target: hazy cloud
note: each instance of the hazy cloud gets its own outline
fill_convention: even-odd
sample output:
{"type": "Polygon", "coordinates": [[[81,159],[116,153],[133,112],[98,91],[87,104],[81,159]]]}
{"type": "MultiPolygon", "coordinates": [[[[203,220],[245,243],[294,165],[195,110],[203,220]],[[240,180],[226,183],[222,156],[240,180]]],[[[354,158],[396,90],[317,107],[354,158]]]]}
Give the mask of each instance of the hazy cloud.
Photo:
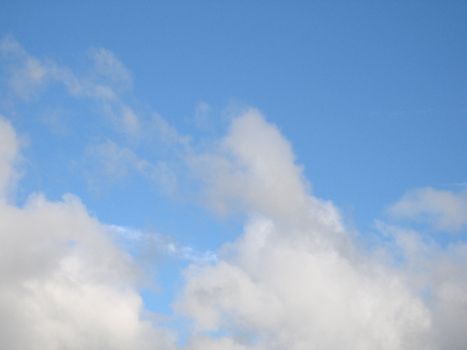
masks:
{"type": "Polygon", "coordinates": [[[396,218],[411,220],[419,222],[426,222],[433,225],[435,228],[448,231],[456,231],[464,228],[467,224],[467,190],[462,190],[458,192],[454,192],[427,187],[413,190],[408,192],[396,203],[389,208],[389,213],[396,218]]]}
{"type": "Polygon", "coordinates": [[[115,85],[119,85],[125,88],[130,88],[132,84],[132,76],[129,71],[112,52],[106,49],[102,48],[95,48],[90,51],[90,56],[94,62],[94,67],[96,73],[107,81],[111,81],[115,85]]]}
{"type": "Polygon", "coordinates": [[[127,104],[122,96],[124,92],[132,88],[132,78],[130,72],[116,57],[111,51],[101,48],[90,49],[90,57],[93,64],[91,69],[86,72],[75,72],[71,68],[57,63],[52,60],[39,58],[29,53],[12,37],[7,36],[0,39],[0,54],[7,68],[7,86],[9,94],[22,100],[29,100],[37,96],[52,84],[60,84],[71,97],[91,100],[98,105],[102,113],[107,116],[119,131],[130,136],[137,136],[139,132],[139,118],[134,110],[127,104]]]}
{"type": "Polygon", "coordinates": [[[20,145],[20,142],[11,124],[0,114],[0,201],[5,200],[15,184],[18,177],[18,171],[14,165],[18,158],[18,153],[20,145]]]}
{"type": "Polygon", "coordinates": [[[120,145],[110,140],[99,144],[88,146],[86,153],[82,162],[84,173],[88,181],[90,188],[97,189],[103,186],[104,184],[115,183],[124,179],[132,174],[137,174],[147,180],[149,184],[154,185],[167,194],[173,194],[177,189],[177,176],[169,166],[164,161],[160,160],[152,162],[146,159],[142,158],[129,148],[120,145]]]}

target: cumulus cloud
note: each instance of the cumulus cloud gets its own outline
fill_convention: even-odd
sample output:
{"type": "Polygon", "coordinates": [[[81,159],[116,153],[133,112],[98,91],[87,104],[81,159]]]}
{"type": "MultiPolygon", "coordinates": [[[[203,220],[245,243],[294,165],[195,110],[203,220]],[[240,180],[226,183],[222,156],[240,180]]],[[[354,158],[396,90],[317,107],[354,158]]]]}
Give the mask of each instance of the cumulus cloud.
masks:
{"type": "MultiPolygon", "coordinates": [[[[276,217],[280,216],[284,220],[302,216],[314,205],[315,199],[307,195],[308,184],[303,177],[301,167],[295,164],[294,157],[290,144],[281,136],[276,126],[270,124],[265,121],[256,109],[248,109],[241,117],[233,119],[229,134],[216,145],[217,152],[194,155],[188,159],[192,167],[207,184],[208,192],[208,199],[214,208],[220,211],[226,211],[238,209],[250,212],[256,212],[276,217]]],[[[337,213],[333,213],[329,219],[338,222],[337,213]]],[[[320,211],[324,204],[315,208],[320,211]]]]}
{"type": "MultiPolygon", "coordinates": [[[[176,310],[187,317],[194,326],[183,349],[191,350],[212,349],[238,350],[327,349],[344,348],[367,349],[461,349],[465,341],[467,305],[467,244],[453,243],[444,248],[416,232],[382,224],[378,228],[392,239],[387,251],[400,253],[401,261],[387,261],[359,247],[342,223],[338,210],[330,202],[314,197],[300,167],[296,164],[292,148],[276,127],[265,120],[259,111],[251,109],[233,120],[229,132],[210,152],[197,153],[192,150],[185,155],[189,166],[205,182],[209,200],[214,207],[245,212],[247,221],[243,234],[214,253],[200,254],[186,247],[160,237],[156,244],[166,253],[192,262],[185,272],[185,284],[176,303],[176,310]]],[[[0,264],[2,283],[0,290],[0,346],[12,349],[63,349],[97,348],[102,349],[176,349],[175,336],[160,326],[144,308],[138,292],[138,273],[131,256],[113,243],[108,234],[116,232],[132,240],[148,240],[144,233],[113,225],[103,225],[90,215],[77,197],[65,195],[63,200],[53,202],[38,194],[33,194],[21,207],[2,201],[0,207],[0,264]]],[[[14,165],[19,149],[18,137],[7,120],[1,120],[0,131],[3,140],[0,160],[2,164],[2,189],[7,187],[15,173],[14,165]]],[[[106,142],[101,149],[109,163],[102,162],[111,173],[123,172],[121,160],[128,166],[145,170],[148,164],[131,151],[106,142]]]]}
{"type": "Polygon", "coordinates": [[[466,257],[465,250],[459,244],[452,247],[456,257],[434,243],[429,244],[416,232],[410,245],[407,234],[392,235],[393,247],[403,251],[405,262],[383,260],[357,246],[341,223],[338,211],[332,204],[314,197],[303,177],[301,168],[296,165],[291,147],[275,126],[267,123],[257,110],[248,110],[233,121],[227,136],[221,140],[213,152],[194,156],[190,160],[206,184],[208,197],[215,207],[225,210],[235,208],[248,214],[249,219],[243,234],[238,239],[221,247],[216,263],[205,265],[194,264],[185,272],[186,286],[177,303],[177,310],[193,320],[192,346],[196,349],[203,347],[217,349],[336,349],[341,348],[366,349],[460,349],[465,340],[465,312],[467,289],[465,274],[460,273],[466,257]],[[438,259],[428,259],[435,254],[438,259]]]}
{"type": "Polygon", "coordinates": [[[407,193],[396,203],[389,208],[389,213],[396,218],[412,220],[419,222],[428,222],[438,229],[449,231],[456,231],[464,228],[467,224],[467,189],[459,192],[454,192],[427,187],[413,190],[407,193]]]}
{"type": "MultiPolygon", "coordinates": [[[[129,255],[115,246],[106,233],[107,228],[91,216],[77,197],[66,194],[61,201],[50,201],[40,194],[33,194],[21,207],[0,200],[0,277],[0,348],[11,349],[149,349],[173,349],[172,338],[168,332],[155,326],[154,316],[145,312],[138,291],[138,272],[129,255]]],[[[3,189],[14,172],[14,161],[18,153],[17,137],[11,125],[6,120],[0,119],[1,144],[0,155],[3,189]]]]}
{"type": "Polygon", "coordinates": [[[383,233],[394,239],[390,246],[391,253],[403,259],[403,272],[406,276],[407,284],[413,289],[418,291],[430,311],[432,323],[429,336],[434,349],[460,349],[465,348],[467,323],[467,275],[464,270],[467,265],[467,241],[453,241],[440,246],[433,238],[414,230],[386,224],[379,222],[378,226],[383,233]]]}

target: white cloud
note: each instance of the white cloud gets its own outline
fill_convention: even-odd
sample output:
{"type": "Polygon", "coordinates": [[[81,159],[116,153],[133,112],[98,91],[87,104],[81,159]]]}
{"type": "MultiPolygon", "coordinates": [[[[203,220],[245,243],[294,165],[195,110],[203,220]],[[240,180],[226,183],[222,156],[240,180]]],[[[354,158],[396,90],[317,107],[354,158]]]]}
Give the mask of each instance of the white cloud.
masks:
{"type": "Polygon", "coordinates": [[[271,220],[258,219],[251,222],[243,236],[237,241],[225,247],[218,263],[208,267],[192,267],[187,273],[187,285],[178,308],[182,312],[194,319],[198,332],[219,332],[229,334],[233,342],[248,349],[333,349],[351,347],[357,349],[418,349],[427,348],[429,344],[428,337],[430,331],[431,317],[429,310],[415,294],[405,285],[403,276],[371,259],[362,256],[351,258],[334,247],[323,247],[311,242],[309,238],[316,234],[313,227],[298,236],[289,236],[290,232],[280,230],[271,220]]]}
{"type": "Polygon", "coordinates": [[[389,208],[389,213],[396,218],[427,222],[442,230],[451,231],[459,230],[467,225],[467,190],[456,192],[435,189],[429,187],[413,190],[408,192],[396,203],[389,208]]]}
{"type": "MultiPolygon", "coordinates": [[[[71,195],[65,195],[61,201],[50,202],[40,194],[33,194],[21,208],[0,200],[0,277],[0,348],[11,349],[123,349],[174,349],[171,334],[160,328],[155,327],[150,315],[144,312],[142,301],[137,291],[138,284],[136,268],[127,254],[116,247],[107,235],[106,227],[90,216],[79,199],[71,195]]],[[[2,188],[10,181],[15,158],[18,154],[17,138],[11,125],[2,119],[0,123],[1,142],[0,155],[2,174],[2,188]]]]}
{"type": "Polygon", "coordinates": [[[301,168],[295,164],[293,152],[276,127],[266,122],[257,110],[249,110],[233,121],[229,132],[213,152],[194,156],[189,160],[205,182],[210,201],[222,209],[236,208],[248,214],[249,219],[243,235],[220,249],[217,262],[206,266],[193,265],[185,272],[186,286],[177,303],[177,310],[194,320],[193,347],[245,349],[342,349],[460,349],[466,341],[464,329],[467,321],[464,313],[467,285],[460,272],[467,255],[461,245],[454,245],[455,256],[436,245],[423,245],[416,233],[412,240],[398,236],[391,249],[403,250],[405,263],[388,262],[356,246],[341,223],[337,210],[329,203],[312,196],[302,174],[301,168]],[[443,258],[427,259],[438,251],[443,258]]]}
{"type": "Polygon", "coordinates": [[[192,339],[190,343],[187,348],[191,350],[221,350],[219,349],[226,350],[248,350],[252,348],[243,346],[240,344],[227,337],[218,337],[214,338],[210,337],[199,337],[195,339],[192,339]]]}
{"type": "MultiPolygon", "coordinates": [[[[214,253],[201,254],[169,240],[160,239],[155,243],[167,254],[188,260],[193,264],[185,271],[186,284],[180,294],[176,308],[194,323],[186,349],[261,350],[294,350],[350,348],[356,349],[461,349],[466,342],[467,315],[467,244],[454,242],[444,247],[416,232],[380,224],[380,230],[386,232],[389,241],[378,248],[394,259],[384,259],[360,247],[343,225],[338,211],[332,203],[315,197],[296,162],[293,151],[276,126],[266,122],[258,110],[247,109],[234,119],[227,135],[207,151],[197,152],[190,138],[181,134],[165,120],[156,115],[145,123],[122,98],[120,93],[131,86],[131,75],[112,53],[103,49],[91,50],[94,66],[87,74],[78,74],[67,67],[30,55],[13,39],[7,38],[0,42],[0,52],[14,61],[9,78],[9,89],[21,99],[31,99],[50,83],[60,83],[72,97],[94,100],[122,133],[132,136],[155,135],[176,154],[174,163],[183,162],[204,183],[209,204],[220,213],[238,211],[246,214],[247,222],[243,234],[214,253]]],[[[0,349],[176,349],[171,333],[159,327],[145,310],[138,292],[138,273],[134,261],[109,238],[109,231],[126,234],[137,240],[145,236],[121,227],[104,225],[91,216],[78,198],[68,194],[60,201],[49,201],[40,194],[32,195],[23,206],[18,207],[4,200],[18,177],[15,165],[19,148],[18,137],[9,123],[0,117],[0,284],[0,349]]],[[[119,179],[134,171],[170,189],[176,185],[174,170],[162,161],[149,161],[130,148],[109,141],[88,148],[87,166],[95,166],[93,178],[119,179]]],[[[412,219],[427,219],[440,229],[455,230],[465,226],[465,194],[429,189],[411,191],[391,209],[394,215],[412,219]]],[[[203,116],[209,109],[202,106],[199,111],[203,116]]]]}
{"type": "Polygon", "coordinates": [[[461,349],[465,347],[467,322],[467,275],[464,270],[467,265],[467,243],[464,241],[447,243],[445,248],[438,244],[432,239],[416,231],[379,223],[379,229],[388,236],[394,238],[393,244],[389,247],[393,254],[397,252],[404,262],[403,269],[408,284],[413,289],[419,291],[431,313],[432,325],[430,329],[430,338],[435,349],[461,349]]]}
{"type": "MultiPolygon", "coordinates": [[[[245,111],[241,118],[233,119],[229,134],[216,145],[217,150],[211,153],[195,155],[188,159],[194,169],[208,185],[208,198],[213,206],[221,212],[233,209],[239,209],[282,218],[287,220],[306,215],[311,206],[320,211],[325,205],[314,205],[315,199],[307,195],[308,184],[303,177],[301,167],[295,164],[294,157],[290,144],[282,137],[276,127],[266,122],[257,110],[250,109],[245,111]]],[[[334,222],[338,221],[337,212],[331,217],[334,222]]]]}

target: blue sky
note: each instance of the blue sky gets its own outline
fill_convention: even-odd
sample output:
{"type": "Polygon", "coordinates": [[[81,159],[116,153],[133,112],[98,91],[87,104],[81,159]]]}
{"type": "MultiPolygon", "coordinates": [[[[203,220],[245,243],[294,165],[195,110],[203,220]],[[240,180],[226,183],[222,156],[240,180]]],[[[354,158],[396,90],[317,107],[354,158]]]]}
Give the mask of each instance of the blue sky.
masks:
{"type": "Polygon", "coordinates": [[[211,1],[196,3],[173,2],[169,4],[123,3],[117,6],[102,2],[98,5],[88,2],[37,4],[19,1],[3,5],[1,31],[12,35],[34,54],[79,66],[85,65],[85,52],[91,47],[103,47],[112,51],[134,75],[134,97],[138,104],[158,112],[175,124],[188,128],[186,120],[193,116],[196,104],[206,101],[218,115],[231,100],[259,107],[293,142],[299,161],[305,165],[307,174],[319,194],[347,207],[362,223],[375,216],[388,201],[392,201],[409,188],[421,186],[444,186],[465,181],[465,102],[467,73],[465,67],[466,47],[462,44],[466,31],[465,16],[467,9],[459,2],[448,5],[437,2],[362,2],[358,4],[314,2],[296,2],[292,4],[258,2],[254,5],[243,2],[220,3],[211,1]]]}
{"type": "MultiPolygon", "coordinates": [[[[19,173],[7,205],[27,209],[31,193],[42,193],[52,203],[61,203],[64,192],[77,195],[89,215],[125,239],[113,244],[134,257],[136,266],[147,274],[143,285],[132,286],[148,308],[163,313],[174,333],[181,332],[193,349],[244,346],[282,346],[281,340],[267,338],[271,329],[220,303],[216,311],[253,322],[254,334],[245,334],[237,323],[219,324],[198,314],[195,286],[220,283],[210,271],[222,270],[223,259],[251,277],[255,274],[238,260],[250,251],[243,244],[262,216],[281,232],[342,230],[328,224],[337,220],[355,246],[368,245],[397,261],[425,260],[406,247],[410,239],[423,243],[430,256],[459,255],[456,261],[464,262],[467,216],[467,45],[467,5],[460,1],[335,1],[247,1],[95,2],[16,1],[0,4],[0,114],[16,135],[11,141],[2,140],[5,150],[16,148],[14,165],[9,157],[3,167],[19,173]],[[206,331],[221,334],[210,338],[180,326],[184,317],[206,331]],[[307,204],[315,219],[301,213],[308,196],[313,204],[307,204]],[[192,278],[189,272],[201,263],[203,273],[192,278]],[[312,229],[314,224],[323,220],[329,223],[312,229]],[[154,282],[159,291],[148,291],[154,282]],[[237,247],[224,257],[230,246],[237,247]]],[[[455,348],[441,331],[434,342],[443,348],[455,348]]],[[[407,279],[412,267],[409,263],[394,273],[407,279]]],[[[443,284],[433,277],[426,288],[436,290],[443,284]]],[[[451,279],[462,287],[464,279],[456,272],[451,279]]],[[[306,338],[302,344],[333,344],[306,338]]],[[[410,295],[421,296],[416,287],[406,286],[410,295]]],[[[436,308],[426,307],[436,325],[436,308]]],[[[423,271],[437,271],[437,267],[416,266],[423,271]]],[[[341,256],[340,244],[330,243],[341,256]]],[[[466,326],[466,318],[452,320],[466,326]]],[[[398,348],[386,340],[388,350],[398,348]]],[[[5,170],[5,180],[15,172],[5,170]]],[[[271,251],[280,243],[271,240],[271,251]]],[[[262,262],[273,258],[267,253],[262,262]]],[[[323,270],[331,266],[324,261],[323,270]]]]}

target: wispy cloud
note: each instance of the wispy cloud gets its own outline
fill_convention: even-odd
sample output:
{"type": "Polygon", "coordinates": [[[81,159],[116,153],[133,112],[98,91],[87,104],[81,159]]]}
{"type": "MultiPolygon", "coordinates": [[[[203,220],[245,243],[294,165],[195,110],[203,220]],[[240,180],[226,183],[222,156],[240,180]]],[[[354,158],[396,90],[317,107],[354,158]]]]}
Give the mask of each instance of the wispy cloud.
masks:
{"type": "Polygon", "coordinates": [[[14,166],[18,159],[18,155],[20,146],[20,141],[15,131],[8,121],[0,114],[0,188],[0,201],[7,199],[9,194],[16,183],[19,174],[17,168],[14,166]]]}
{"type": "Polygon", "coordinates": [[[132,84],[132,78],[130,73],[126,68],[115,56],[112,52],[102,48],[90,49],[91,69],[85,72],[76,72],[64,65],[59,64],[53,60],[36,57],[28,52],[12,37],[7,36],[0,39],[0,56],[8,69],[7,86],[10,97],[17,98],[21,100],[30,100],[39,96],[48,86],[56,84],[64,88],[70,97],[92,100],[100,109],[103,114],[107,116],[119,131],[130,136],[137,136],[140,130],[139,125],[139,118],[133,108],[127,104],[122,95],[125,91],[131,90],[132,84]]]}
{"type": "Polygon", "coordinates": [[[179,244],[171,237],[152,232],[148,232],[118,225],[107,225],[107,228],[112,235],[117,236],[117,239],[122,240],[127,243],[139,245],[139,249],[144,250],[144,247],[151,246],[156,250],[152,253],[161,256],[165,256],[193,263],[201,264],[214,263],[217,259],[215,252],[209,251],[199,252],[191,247],[179,244]]]}
{"type": "Polygon", "coordinates": [[[101,189],[103,186],[120,181],[133,174],[137,174],[147,181],[148,185],[157,187],[163,192],[167,194],[173,194],[178,190],[177,176],[169,166],[162,160],[150,161],[141,157],[129,148],[120,145],[110,140],[101,143],[88,146],[82,162],[80,163],[89,185],[93,189],[101,189]]]}
{"type": "Polygon", "coordinates": [[[459,231],[467,225],[467,190],[464,189],[457,192],[441,190],[428,187],[409,191],[396,203],[391,206],[388,210],[390,215],[396,218],[421,222],[426,222],[441,230],[450,231],[459,231]]]}

